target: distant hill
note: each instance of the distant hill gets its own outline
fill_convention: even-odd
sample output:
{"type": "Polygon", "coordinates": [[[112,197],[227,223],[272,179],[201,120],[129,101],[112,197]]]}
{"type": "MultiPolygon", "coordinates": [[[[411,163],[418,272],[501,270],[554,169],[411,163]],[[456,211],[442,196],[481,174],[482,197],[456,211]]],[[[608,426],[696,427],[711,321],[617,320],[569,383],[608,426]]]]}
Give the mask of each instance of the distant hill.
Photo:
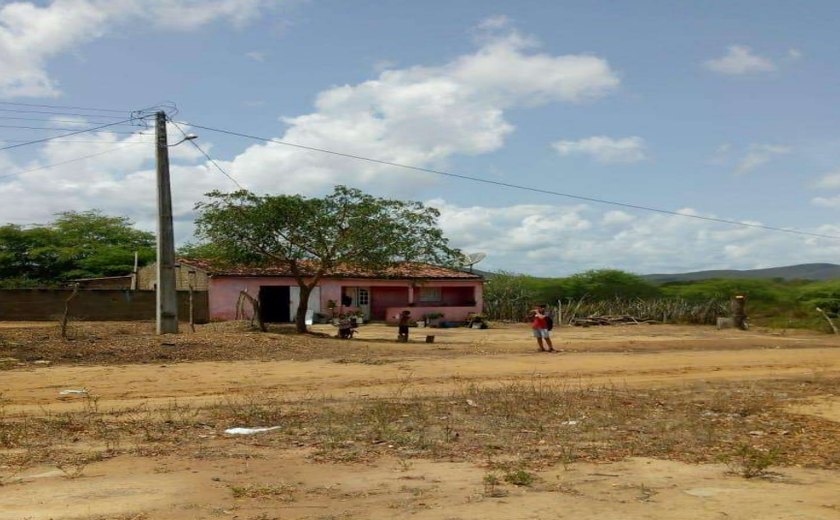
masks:
{"type": "Polygon", "coordinates": [[[796,279],[822,281],[834,279],[840,279],[840,265],[823,263],[816,263],[770,268],[746,270],[712,270],[684,273],[643,275],[643,278],[656,283],[693,281],[720,278],[725,279],[767,279],[780,278],[786,280],[792,280],[796,279]]]}

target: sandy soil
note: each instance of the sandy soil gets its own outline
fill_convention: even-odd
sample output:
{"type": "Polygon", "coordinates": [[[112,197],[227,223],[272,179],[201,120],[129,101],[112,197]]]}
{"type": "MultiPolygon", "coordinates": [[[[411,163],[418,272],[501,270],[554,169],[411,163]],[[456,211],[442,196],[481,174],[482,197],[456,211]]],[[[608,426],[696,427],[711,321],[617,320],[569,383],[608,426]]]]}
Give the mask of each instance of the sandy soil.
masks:
{"type": "MultiPolygon", "coordinates": [[[[650,459],[632,459],[610,464],[578,463],[537,472],[538,480],[530,488],[503,484],[490,494],[482,482],[488,471],[481,460],[459,463],[383,457],[370,464],[349,465],[313,463],[306,450],[275,450],[231,436],[212,440],[231,456],[221,458],[120,456],[90,465],[81,477],[72,479],[51,465],[31,468],[0,489],[0,519],[182,519],[186,518],[291,519],[410,518],[444,520],[468,519],[639,518],[714,519],[732,518],[791,519],[840,519],[840,474],[836,471],[785,467],[767,479],[747,479],[727,473],[725,466],[684,464],[650,459]],[[236,496],[234,489],[252,489],[254,497],[236,496]]],[[[313,342],[320,351],[317,358],[102,365],[27,366],[0,372],[6,417],[51,413],[82,408],[84,399],[60,397],[60,390],[84,388],[98,396],[100,410],[134,405],[165,406],[176,398],[179,403],[210,403],[231,395],[270,391],[291,399],[316,395],[341,400],[409,393],[413,395],[444,394],[462,385],[545,378],[574,385],[615,384],[642,387],[680,386],[696,381],[734,381],[812,377],[831,379],[840,377],[840,338],[799,332],[725,331],[695,327],[643,326],[561,330],[554,344],[565,351],[558,354],[538,354],[526,328],[518,326],[482,331],[459,329],[435,330],[435,343],[420,342],[427,331],[416,331],[411,345],[390,343],[394,329],[373,325],[362,328],[358,339],[348,343],[326,338],[313,342]]],[[[840,422],[840,401],[836,394],[815,397],[791,411],[840,422]]]]}

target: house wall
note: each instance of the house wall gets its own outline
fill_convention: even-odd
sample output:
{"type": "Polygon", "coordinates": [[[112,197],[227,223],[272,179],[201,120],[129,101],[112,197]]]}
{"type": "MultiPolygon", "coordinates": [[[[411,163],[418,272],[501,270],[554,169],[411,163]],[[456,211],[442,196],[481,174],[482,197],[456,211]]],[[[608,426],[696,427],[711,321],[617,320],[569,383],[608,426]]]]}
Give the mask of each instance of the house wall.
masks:
{"type": "MultiPolygon", "coordinates": [[[[469,312],[482,312],[483,288],[481,280],[470,280],[458,281],[438,280],[420,282],[408,280],[339,279],[328,279],[320,281],[320,312],[328,313],[328,302],[332,300],[340,305],[343,287],[360,287],[371,288],[372,315],[377,304],[376,299],[377,293],[386,298],[390,305],[408,305],[416,287],[425,286],[440,286],[444,295],[454,290],[451,294],[459,295],[474,294],[474,305],[458,306],[465,309],[464,316],[469,312]]],[[[236,306],[240,292],[244,290],[256,299],[259,294],[260,286],[284,286],[297,287],[297,283],[293,278],[273,277],[212,276],[209,281],[209,304],[210,318],[214,320],[233,320],[236,315],[236,306]]],[[[384,306],[373,319],[385,319],[389,306],[384,306]]]]}
{"type": "Polygon", "coordinates": [[[370,318],[374,320],[386,320],[386,310],[388,307],[405,306],[409,304],[409,296],[408,285],[401,287],[372,287],[371,294],[371,313],[370,318]]]}
{"type": "Polygon", "coordinates": [[[408,306],[388,307],[386,310],[386,322],[391,323],[396,323],[400,314],[404,311],[409,311],[411,319],[417,321],[422,320],[425,314],[439,313],[443,315],[440,321],[455,322],[460,322],[464,321],[472,314],[480,313],[476,310],[476,306],[424,306],[408,306]]]}
{"type": "MultiPolygon", "coordinates": [[[[208,290],[209,284],[209,275],[204,271],[188,265],[177,264],[175,268],[176,282],[176,289],[180,291],[189,289],[190,280],[192,272],[193,289],[196,291],[204,291],[208,290]]],[[[137,276],[137,290],[154,290],[156,285],[157,277],[156,263],[152,263],[138,269],[137,276]]]]}
{"type": "Polygon", "coordinates": [[[297,287],[296,281],[291,278],[267,277],[242,277],[212,276],[209,282],[209,303],[211,320],[232,320],[236,318],[236,307],[241,291],[245,291],[255,299],[259,299],[260,286],[284,286],[297,287]]]}

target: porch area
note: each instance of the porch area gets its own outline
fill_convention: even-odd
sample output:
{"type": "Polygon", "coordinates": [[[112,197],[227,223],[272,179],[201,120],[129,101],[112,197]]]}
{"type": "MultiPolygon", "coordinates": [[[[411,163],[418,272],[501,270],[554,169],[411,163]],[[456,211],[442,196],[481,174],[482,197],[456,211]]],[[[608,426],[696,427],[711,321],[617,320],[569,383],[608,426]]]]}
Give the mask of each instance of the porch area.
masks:
{"type": "Polygon", "coordinates": [[[471,281],[446,281],[418,283],[402,281],[345,280],[339,286],[322,291],[322,297],[328,301],[322,301],[322,309],[334,305],[334,314],[361,314],[367,320],[395,322],[402,310],[409,310],[413,320],[422,320],[426,314],[443,314],[443,320],[459,321],[465,319],[471,313],[481,313],[482,291],[482,282],[471,281]]]}

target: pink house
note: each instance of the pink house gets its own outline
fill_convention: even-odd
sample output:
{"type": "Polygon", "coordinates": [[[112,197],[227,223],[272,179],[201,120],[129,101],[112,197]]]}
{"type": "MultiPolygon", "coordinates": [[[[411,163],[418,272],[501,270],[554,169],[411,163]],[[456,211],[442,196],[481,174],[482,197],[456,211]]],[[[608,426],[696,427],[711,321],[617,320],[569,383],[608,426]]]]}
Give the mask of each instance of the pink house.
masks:
{"type": "MultiPolygon", "coordinates": [[[[483,278],[477,274],[426,264],[410,264],[406,263],[375,273],[353,268],[336,269],[321,280],[310,296],[308,309],[325,314],[338,313],[361,312],[367,320],[393,321],[402,310],[410,310],[413,319],[421,319],[425,314],[441,313],[444,321],[462,321],[470,314],[483,312],[483,278]]],[[[265,322],[292,322],[300,301],[300,292],[296,281],[284,267],[220,266],[204,260],[181,259],[180,263],[204,272],[208,276],[209,306],[210,319],[219,320],[235,319],[237,302],[243,290],[259,300],[265,322]]]]}

